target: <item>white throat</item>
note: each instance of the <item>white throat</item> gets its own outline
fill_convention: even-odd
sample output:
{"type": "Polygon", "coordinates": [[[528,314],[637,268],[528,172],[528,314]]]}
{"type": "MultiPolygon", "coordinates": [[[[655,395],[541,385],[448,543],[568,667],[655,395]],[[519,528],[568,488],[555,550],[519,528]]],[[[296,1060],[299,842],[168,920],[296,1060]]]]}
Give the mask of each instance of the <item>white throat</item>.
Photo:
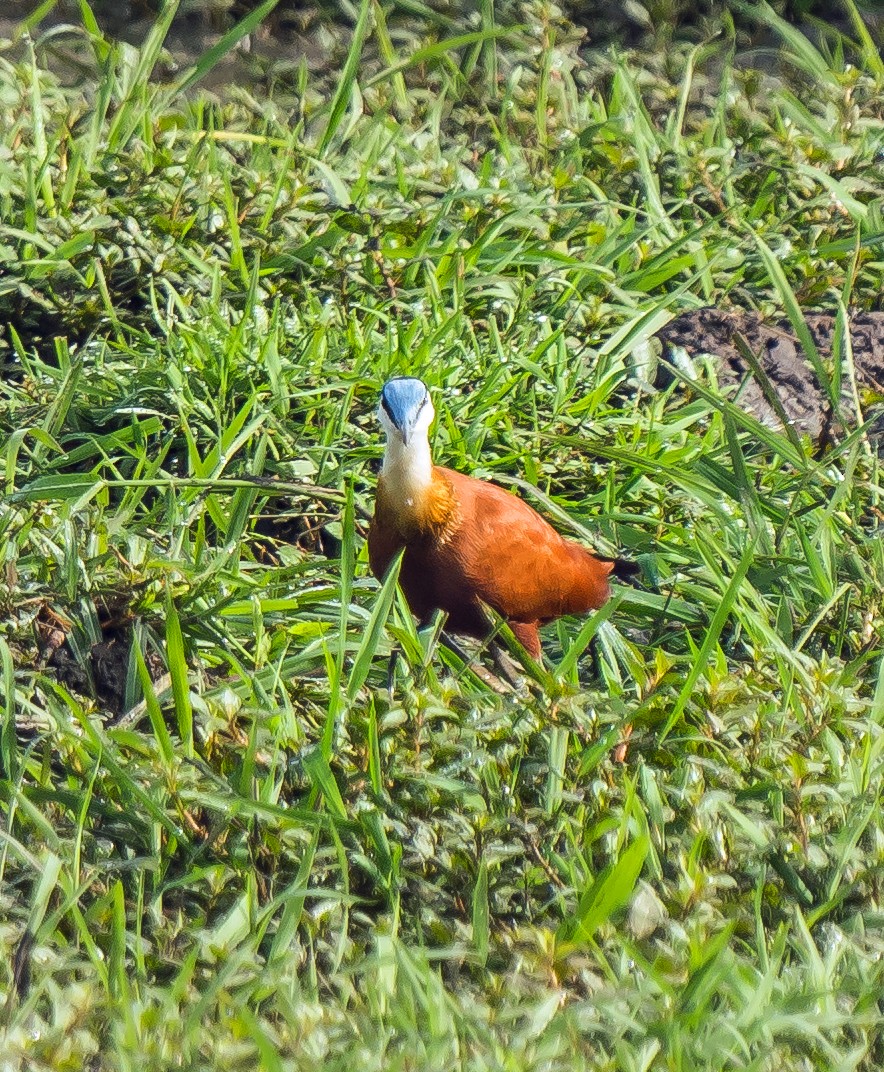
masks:
{"type": "Polygon", "coordinates": [[[391,431],[388,435],[381,473],[388,493],[394,500],[406,507],[414,506],[432,480],[432,463],[429,442],[426,433],[414,436],[406,447],[399,435],[391,431]]]}

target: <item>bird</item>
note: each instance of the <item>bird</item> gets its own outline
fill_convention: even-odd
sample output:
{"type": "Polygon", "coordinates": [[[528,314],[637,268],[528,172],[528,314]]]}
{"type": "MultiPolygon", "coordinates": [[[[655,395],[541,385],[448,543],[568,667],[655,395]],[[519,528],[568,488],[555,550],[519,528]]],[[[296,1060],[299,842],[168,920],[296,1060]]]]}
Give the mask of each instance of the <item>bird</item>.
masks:
{"type": "Polygon", "coordinates": [[[622,561],[598,558],[581,545],[563,537],[527,503],[500,486],[433,463],[428,434],[436,413],[426,383],[415,377],[397,376],[384,383],[377,415],[387,438],[367,540],[370,570],[381,581],[398,553],[403,551],[398,580],[414,616],[425,624],[437,609],[447,613],[446,627],[453,633],[483,639],[493,631],[484,604],[503,618],[527,653],[538,662],[542,656],[539,627],[565,615],[585,614],[604,605],[611,595],[610,576],[622,561]]]}

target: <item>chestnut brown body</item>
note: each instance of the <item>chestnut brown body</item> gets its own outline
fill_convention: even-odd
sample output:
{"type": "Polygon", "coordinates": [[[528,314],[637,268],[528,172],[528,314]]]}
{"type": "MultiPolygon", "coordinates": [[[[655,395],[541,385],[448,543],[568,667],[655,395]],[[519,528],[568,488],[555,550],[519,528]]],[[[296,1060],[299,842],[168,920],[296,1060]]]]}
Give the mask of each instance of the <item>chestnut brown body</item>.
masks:
{"type": "Polygon", "coordinates": [[[609,576],[615,563],[596,558],[578,543],[565,539],[530,506],[501,487],[434,465],[429,483],[407,501],[393,494],[382,474],[379,480],[374,516],[368,534],[369,562],[375,577],[382,578],[399,549],[405,549],[400,572],[400,583],[414,615],[423,622],[437,607],[447,612],[450,631],[482,638],[489,633],[489,624],[481,604],[486,603],[505,619],[530,656],[541,657],[539,626],[563,615],[585,613],[602,606],[610,596],[609,576]]]}

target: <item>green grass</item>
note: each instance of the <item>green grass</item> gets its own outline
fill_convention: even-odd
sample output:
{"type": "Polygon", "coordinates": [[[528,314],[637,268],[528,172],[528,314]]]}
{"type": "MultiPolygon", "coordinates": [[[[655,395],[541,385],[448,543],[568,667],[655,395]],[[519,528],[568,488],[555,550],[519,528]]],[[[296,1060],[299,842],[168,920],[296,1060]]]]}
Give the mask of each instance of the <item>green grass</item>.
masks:
{"type": "Polygon", "coordinates": [[[0,501],[0,809],[0,1064],[5,1069],[565,1069],[876,1069],[881,1067],[884,689],[880,462],[860,433],[820,457],[805,440],[759,426],[707,378],[695,387],[650,391],[634,359],[675,312],[717,302],[776,312],[879,304],[884,236],[882,61],[859,21],[851,42],[829,32],[817,47],[760,5],[771,45],[764,57],[723,36],[626,55],[580,52],[580,37],[553,7],[481,8],[474,24],[363,3],[353,38],[336,30],[337,68],[322,74],[282,64],[252,88],[201,96],[198,81],[238,34],[175,83],[150,80],[164,40],[161,20],[140,51],[103,39],[84,2],[81,28],[3,46],[0,57],[0,438],[5,496],[0,501]],[[437,459],[517,489],[568,533],[639,558],[646,579],[587,622],[567,621],[546,630],[544,667],[527,664],[525,689],[502,696],[413,622],[395,586],[371,580],[362,543],[381,446],[374,410],[383,379],[402,371],[424,376],[435,394],[437,459]],[[390,693],[387,653],[402,649],[390,693]],[[632,726],[624,763],[614,754],[632,726]]]}

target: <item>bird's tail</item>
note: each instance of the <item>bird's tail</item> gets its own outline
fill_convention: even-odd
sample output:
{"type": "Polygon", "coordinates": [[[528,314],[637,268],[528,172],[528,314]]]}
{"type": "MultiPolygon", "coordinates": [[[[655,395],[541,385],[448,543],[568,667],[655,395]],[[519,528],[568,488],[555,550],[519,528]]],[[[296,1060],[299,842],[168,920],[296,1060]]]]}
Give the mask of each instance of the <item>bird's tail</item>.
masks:
{"type": "Polygon", "coordinates": [[[638,562],[631,560],[622,558],[608,559],[612,564],[611,575],[620,581],[634,586],[641,587],[641,578],[643,571],[641,566],[638,562]]]}

